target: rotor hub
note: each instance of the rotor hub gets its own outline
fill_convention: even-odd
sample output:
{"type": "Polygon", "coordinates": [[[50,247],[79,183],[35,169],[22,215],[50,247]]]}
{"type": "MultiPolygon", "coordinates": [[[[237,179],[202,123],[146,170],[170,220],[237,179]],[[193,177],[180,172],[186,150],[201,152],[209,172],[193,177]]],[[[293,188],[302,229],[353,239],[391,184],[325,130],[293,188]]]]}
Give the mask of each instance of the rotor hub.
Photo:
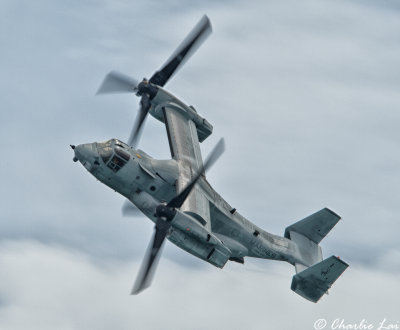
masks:
{"type": "Polygon", "coordinates": [[[163,204],[160,204],[156,209],[156,213],[157,217],[162,218],[163,218],[167,221],[172,221],[176,214],[176,210],[175,209],[163,204]]]}
{"type": "Polygon", "coordinates": [[[150,99],[153,99],[156,95],[157,94],[158,88],[150,83],[149,82],[147,79],[143,79],[142,82],[140,82],[137,88],[137,94],[138,96],[142,96],[144,94],[148,94],[150,99]]]}

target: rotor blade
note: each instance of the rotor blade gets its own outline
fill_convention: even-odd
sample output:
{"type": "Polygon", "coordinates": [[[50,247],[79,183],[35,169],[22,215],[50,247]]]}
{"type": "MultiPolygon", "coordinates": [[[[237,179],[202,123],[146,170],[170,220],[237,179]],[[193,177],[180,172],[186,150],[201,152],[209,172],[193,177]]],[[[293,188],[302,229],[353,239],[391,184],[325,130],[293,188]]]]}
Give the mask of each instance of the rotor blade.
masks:
{"type": "Polygon", "coordinates": [[[206,15],[204,15],[199,22],[179,46],[168,60],[160,70],[153,74],[149,81],[154,84],[161,86],[164,86],[166,83],[175,72],[194,52],[201,44],[205,39],[212,31],[211,23],[206,15]]]}
{"type": "Polygon", "coordinates": [[[132,78],[116,71],[112,71],[107,74],[98,90],[96,94],[119,93],[136,92],[139,82],[132,78]]]}
{"type": "Polygon", "coordinates": [[[160,251],[168,231],[171,225],[171,223],[158,218],[153,237],[141,266],[140,270],[134,285],[132,289],[131,294],[137,294],[150,286],[157,266],[160,255],[160,251]]]}
{"type": "Polygon", "coordinates": [[[140,103],[141,103],[141,107],[135,121],[135,123],[128,141],[128,145],[129,145],[133,148],[135,148],[139,140],[142,127],[151,106],[150,99],[150,98],[148,94],[143,94],[140,103]]]}
{"type": "Polygon", "coordinates": [[[206,161],[199,171],[195,178],[182,190],[180,194],[173,198],[167,205],[168,207],[177,208],[181,207],[195,185],[203,173],[211,167],[222,154],[225,149],[225,145],[223,137],[217,144],[209,155],[206,161]]]}
{"type": "Polygon", "coordinates": [[[126,217],[132,217],[143,216],[143,214],[133,203],[126,199],[122,207],[122,215],[126,217]]]}

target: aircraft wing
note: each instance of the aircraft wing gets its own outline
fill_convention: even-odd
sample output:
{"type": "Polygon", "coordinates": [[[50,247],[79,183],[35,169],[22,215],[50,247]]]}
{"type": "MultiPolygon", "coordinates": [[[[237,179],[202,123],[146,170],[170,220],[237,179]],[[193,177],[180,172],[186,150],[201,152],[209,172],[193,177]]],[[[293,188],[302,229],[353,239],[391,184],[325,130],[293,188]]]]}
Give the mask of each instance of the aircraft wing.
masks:
{"type": "MultiPolygon", "coordinates": [[[[171,154],[172,158],[177,161],[179,170],[179,176],[177,182],[177,193],[181,192],[197,173],[202,166],[202,159],[199,141],[198,131],[194,122],[183,112],[181,112],[172,106],[163,106],[164,120],[166,127],[171,154]]],[[[196,185],[182,206],[181,211],[188,213],[201,223],[207,227],[210,227],[210,212],[208,200],[200,187],[196,185]]]]}

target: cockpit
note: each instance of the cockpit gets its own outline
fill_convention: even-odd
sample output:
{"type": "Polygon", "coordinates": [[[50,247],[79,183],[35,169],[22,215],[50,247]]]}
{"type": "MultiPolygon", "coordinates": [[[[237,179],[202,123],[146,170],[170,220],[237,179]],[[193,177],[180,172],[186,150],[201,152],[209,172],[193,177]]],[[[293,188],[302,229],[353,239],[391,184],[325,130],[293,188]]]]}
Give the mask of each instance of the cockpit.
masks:
{"type": "Polygon", "coordinates": [[[97,149],[100,156],[104,163],[111,169],[115,172],[119,171],[130,159],[130,152],[129,154],[130,147],[122,141],[116,139],[112,139],[101,143],[97,143],[97,149]]]}

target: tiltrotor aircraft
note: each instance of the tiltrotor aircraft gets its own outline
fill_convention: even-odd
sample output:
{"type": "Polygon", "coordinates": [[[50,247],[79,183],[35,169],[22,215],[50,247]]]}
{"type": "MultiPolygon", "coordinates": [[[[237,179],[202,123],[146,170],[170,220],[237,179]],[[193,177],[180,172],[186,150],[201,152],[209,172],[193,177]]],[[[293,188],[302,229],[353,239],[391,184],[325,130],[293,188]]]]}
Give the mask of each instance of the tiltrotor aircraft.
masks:
{"type": "Polygon", "coordinates": [[[115,139],[100,143],[93,143],[71,146],[75,152],[74,161],[79,161],[96,178],[128,199],[131,206],[125,205],[125,212],[134,206],[155,223],[155,232],[131,293],[137,294],[150,285],[165,238],[189,253],[221,269],[229,261],[244,263],[244,257],[251,257],[286,261],[294,266],[297,274],[293,276],[291,289],[303,297],[313,302],[318,301],[349,265],[333,255],[323,261],[320,242],[341,218],[329,209],[325,208],[286,228],[283,237],[268,233],[242,216],[223,199],[206,180],[205,171],[214,163],[224,150],[224,143],[221,139],[204,164],[201,156],[200,145],[213,131],[213,126],[192,107],[188,106],[163,88],[169,79],[182,64],[211,32],[211,25],[208,17],[204,16],[161,69],[153,74],[149,80],[144,79],[140,82],[125,75],[112,71],[105,78],[98,91],[99,94],[106,93],[132,92],[141,97],[141,106],[128,143],[115,139]],[[144,121],[148,113],[165,124],[172,159],[164,160],[154,159],[136,147],[144,121]]]}

